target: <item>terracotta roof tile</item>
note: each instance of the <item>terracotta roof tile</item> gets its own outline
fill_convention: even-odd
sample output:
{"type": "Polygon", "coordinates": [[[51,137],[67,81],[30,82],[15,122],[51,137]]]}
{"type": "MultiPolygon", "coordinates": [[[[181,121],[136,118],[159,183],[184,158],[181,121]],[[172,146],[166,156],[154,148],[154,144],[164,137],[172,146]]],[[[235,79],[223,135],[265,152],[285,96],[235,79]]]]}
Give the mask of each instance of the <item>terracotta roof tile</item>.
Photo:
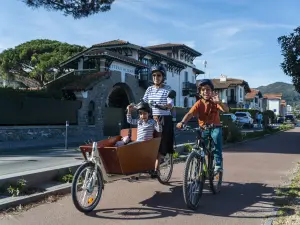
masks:
{"type": "Polygon", "coordinates": [[[262,95],[260,91],[256,89],[249,89],[252,91],[246,94],[245,99],[254,99],[256,95],[260,95],[261,98],[262,96],[262,95]]]}
{"type": "Polygon", "coordinates": [[[286,100],[281,100],[281,106],[282,104],[285,108],[286,104],[286,100]]]}
{"type": "Polygon", "coordinates": [[[201,53],[190,47],[184,44],[174,43],[163,43],[165,44],[161,44],[149,46],[145,47],[152,50],[159,49],[161,49],[175,47],[183,47],[181,48],[186,49],[194,53],[195,55],[199,56],[203,55],[201,53]]]}
{"type": "Polygon", "coordinates": [[[111,74],[111,72],[97,72],[95,73],[86,75],[78,76],[73,77],[74,80],[66,85],[63,89],[65,90],[80,91],[85,91],[100,81],[104,78],[109,77],[111,74]]]}
{"type": "Polygon", "coordinates": [[[266,93],[268,94],[264,94],[264,98],[269,99],[281,99],[282,95],[281,93],[266,93]]]}
{"type": "Polygon", "coordinates": [[[245,88],[246,92],[250,92],[251,91],[247,82],[243,80],[232,78],[226,78],[226,82],[225,80],[224,82],[219,79],[212,79],[212,81],[214,85],[215,89],[226,89],[232,86],[241,85],[245,85],[245,88]]]}
{"type": "Polygon", "coordinates": [[[119,40],[114,40],[101,43],[92,45],[95,46],[102,46],[100,47],[107,46],[121,45],[125,45],[130,43],[127,41],[121,40],[117,39],[119,40]]]}
{"type": "Polygon", "coordinates": [[[132,64],[136,66],[144,67],[146,68],[149,66],[135,59],[130,57],[124,56],[115,52],[104,49],[100,49],[98,50],[91,51],[85,54],[87,56],[107,56],[111,58],[112,58],[125,62],[132,64]]]}

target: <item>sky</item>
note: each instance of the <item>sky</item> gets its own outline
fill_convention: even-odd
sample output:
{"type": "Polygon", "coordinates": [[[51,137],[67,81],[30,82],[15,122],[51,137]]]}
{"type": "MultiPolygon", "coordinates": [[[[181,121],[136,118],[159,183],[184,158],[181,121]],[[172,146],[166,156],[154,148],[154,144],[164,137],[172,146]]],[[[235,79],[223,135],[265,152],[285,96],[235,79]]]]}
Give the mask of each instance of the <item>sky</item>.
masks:
{"type": "Polygon", "coordinates": [[[94,44],[117,39],[125,40],[135,44],[145,46],[164,43],[183,43],[201,52],[202,56],[195,59],[195,65],[206,72],[206,77],[217,78],[222,74],[226,75],[231,78],[244,79],[253,88],[279,81],[291,83],[291,78],[282,72],[280,65],[283,59],[277,37],[291,33],[300,23],[299,11],[300,5],[300,0],[184,0],[115,0],[109,12],[101,13],[85,18],[77,20],[70,16],[66,17],[60,12],[50,12],[41,8],[34,10],[28,7],[20,0],[8,0],[1,4],[0,13],[0,51],[14,47],[24,42],[36,39],[50,39],[73,44],[83,45],[88,47],[94,44]],[[208,67],[204,68],[203,63],[206,59],[208,67]]]}

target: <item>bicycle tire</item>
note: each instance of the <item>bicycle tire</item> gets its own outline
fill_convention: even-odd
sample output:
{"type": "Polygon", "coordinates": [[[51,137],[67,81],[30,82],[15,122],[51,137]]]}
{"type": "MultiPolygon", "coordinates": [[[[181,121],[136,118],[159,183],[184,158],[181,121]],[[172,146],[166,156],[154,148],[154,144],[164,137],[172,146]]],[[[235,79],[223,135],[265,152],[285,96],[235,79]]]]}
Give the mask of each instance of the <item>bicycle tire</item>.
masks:
{"type": "MultiPolygon", "coordinates": [[[[171,164],[170,162],[171,166],[169,172],[166,178],[164,179],[162,179],[160,172],[157,178],[159,182],[160,183],[164,185],[168,183],[171,178],[173,171],[174,161],[173,157],[173,153],[171,154],[167,154],[170,155],[170,160],[171,164]]],[[[174,152],[176,152],[176,145],[175,132],[173,137],[174,139],[174,152]]]]}
{"type": "Polygon", "coordinates": [[[219,193],[221,189],[223,176],[223,172],[221,171],[219,171],[216,175],[214,169],[215,169],[214,164],[214,157],[213,152],[209,152],[208,157],[208,167],[209,175],[208,173],[209,186],[212,193],[215,194],[219,193]],[[216,185],[215,186],[214,180],[216,176],[218,180],[218,181],[216,185]]]}
{"type": "Polygon", "coordinates": [[[192,151],[188,157],[185,164],[183,180],[183,195],[185,203],[187,207],[188,208],[193,210],[197,209],[200,202],[201,196],[202,198],[203,189],[205,181],[205,175],[203,171],[203,163],[201,157],[194,151],[192,151]],[[194,203],[190,200],[189,195],[189,188],[188,184],[189,174],[189,170],[191,166],[192,160],[193,160],[195,159],[199,162],[200,166],[200,168],[198,172],[197,170],[198,175],[200,173],[201,175],[199,176],[200,180],[199,181],[198,190],[195,191],[199,194],[196,194],[194,203]]]}
{"type": "Polygon", "coordinates": [[[88,167],[91,167],[94,171],[95,166],[93,163],[89,162],[87,162],[79,167],[76,171],[72,182],[71,191],[72,199],[73,203],[77,210],[81,211],[79,212],[87,213],[93,211],[94,209],[98,204],[102,196],[103,185],[103,181],[101,172],[98,167],[97,175],[98,183],[98,188],[97,195],[94,201],[90,206],[86,207],[81,206],[81,204],[80,204],[76,194],[77,190],[77,182],[82,171],[88,167]]]}
{"type": "Polygon", "coordinates": [[[163,184],[167,184],[171,178],[173,171],[173,165],[174,163],[173,158],[173,154],[166,154],[170,156],[170,169],[166,178],[164,179],[162,178],[160,172],[159,174],[157,178],[157,179],[159,182],[159,183],[163,184]]]}

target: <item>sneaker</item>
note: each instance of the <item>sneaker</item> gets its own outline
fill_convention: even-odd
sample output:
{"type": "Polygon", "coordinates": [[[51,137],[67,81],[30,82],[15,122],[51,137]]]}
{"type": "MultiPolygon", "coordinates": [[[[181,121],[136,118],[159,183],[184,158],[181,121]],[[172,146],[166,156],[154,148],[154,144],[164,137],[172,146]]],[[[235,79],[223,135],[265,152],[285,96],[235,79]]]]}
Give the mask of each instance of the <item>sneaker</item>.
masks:
{"type": "Polygon", "coordinates": [[[221,159],[217,158],[216,157],[216,162],[214,171],[216,172],[214,173],[222,172],[223,170],[222,164],[223,164],[221,159]]]}
{"type": "Polygon", "coordinates": [[[222,166],[218,165],[219,166],[216,165],[214,169],[215,174],[216,173],[223,172],[223,170],[222,166]]]}

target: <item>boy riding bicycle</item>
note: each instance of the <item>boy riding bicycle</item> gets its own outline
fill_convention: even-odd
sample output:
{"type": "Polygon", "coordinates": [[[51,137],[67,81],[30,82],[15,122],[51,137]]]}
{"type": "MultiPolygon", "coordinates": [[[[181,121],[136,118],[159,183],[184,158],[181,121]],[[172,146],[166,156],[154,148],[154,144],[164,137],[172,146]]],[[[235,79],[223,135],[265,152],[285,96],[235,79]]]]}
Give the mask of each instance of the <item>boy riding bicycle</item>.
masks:
{"type": "MultiPolygon", "coordinates": [[[[228,106],[220,101],[219,96],[214,91],[214,86],[210,79],[205,79],[198,81],[197,87],[200,94],[200,99],[194,104],[190,110],[176,126],[179,130],[194,116],[198,117],[198,122],[200,127],[204,127],[206,123],[207,124],[220,124],[220,118],[218,110],[220,110],[224,112],[228,112],[229,110],[228,106]]],[[[215,145],[215,153],[214,157],[216,161],[215,169],[217,173],[218,172],[223,170],[222,142],[222,128],[216,128],[212,131],[211,135],[215,145]]],[[[209,134],[209,131],[204,131],[203,136],[206,142],[209,134]]]]}

